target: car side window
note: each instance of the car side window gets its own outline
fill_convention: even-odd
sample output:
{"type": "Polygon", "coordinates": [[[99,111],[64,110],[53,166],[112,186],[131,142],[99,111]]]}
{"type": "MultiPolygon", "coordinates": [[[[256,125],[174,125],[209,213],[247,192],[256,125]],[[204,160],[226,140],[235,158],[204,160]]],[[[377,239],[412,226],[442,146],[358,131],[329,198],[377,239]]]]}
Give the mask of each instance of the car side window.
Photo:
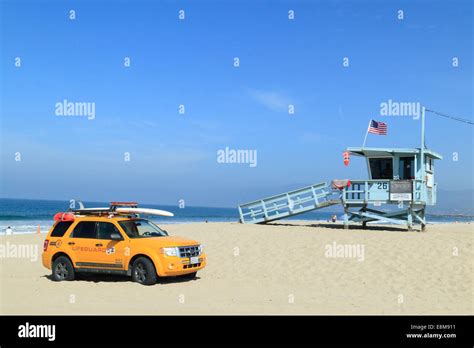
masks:
{"type": "Polygon", "coordinates": [[[98,222],[97,227],[97,238],[100,239],[111,239],[111,234],[115,233],[121,235],[121,234],[117,228],[113,223],[105,222],[98,222]]]}
{"type": "Polygon", "coordinates": [[[84,222],[79,222],[74,229],[71,236],[73,238],[84,238],[95,239],[96,237],[96,222],[82,221],[84,222]]]}
{"type": "Polygon", "coordinates": [[[65,233],[71,225],[73,223],[69,221],[59,221],[61,222],[57,222],[52,232],[51,233],[51,237],[63,237],[65,233]]]}

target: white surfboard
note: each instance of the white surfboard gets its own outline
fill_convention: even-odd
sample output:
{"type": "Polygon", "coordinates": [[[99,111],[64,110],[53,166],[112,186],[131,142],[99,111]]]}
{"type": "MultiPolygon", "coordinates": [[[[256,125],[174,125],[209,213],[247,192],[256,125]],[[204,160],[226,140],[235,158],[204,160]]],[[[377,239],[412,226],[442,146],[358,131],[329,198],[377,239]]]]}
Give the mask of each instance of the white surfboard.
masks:
{"type": "Polygon", "coordinates": [[[145,214],[146,214],[171,217],[175,215],[174,214],[170,212],[162,210],[157,209],[145,208],[134,208],[122,207],[118,207],[115,209],[117,212],[124,213],[145,214]]]}

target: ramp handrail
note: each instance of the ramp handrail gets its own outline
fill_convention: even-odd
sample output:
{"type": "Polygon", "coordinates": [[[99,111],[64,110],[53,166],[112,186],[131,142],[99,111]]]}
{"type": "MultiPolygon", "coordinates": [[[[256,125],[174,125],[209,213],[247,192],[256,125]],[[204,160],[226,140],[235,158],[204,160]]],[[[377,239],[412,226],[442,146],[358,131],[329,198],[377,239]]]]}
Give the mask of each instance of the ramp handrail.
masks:
{"type": "Polygon", "coordinates": [[[308,211],[334,204],[339,203],[339,200],[335,201],[331,201],[327,198],[336,192],[325,182],[312,185],[280,194],[257,200],[243,204],[238,206],[241,223],[258,223],[276,220],[281,218],[298,214],[308,211]]]}

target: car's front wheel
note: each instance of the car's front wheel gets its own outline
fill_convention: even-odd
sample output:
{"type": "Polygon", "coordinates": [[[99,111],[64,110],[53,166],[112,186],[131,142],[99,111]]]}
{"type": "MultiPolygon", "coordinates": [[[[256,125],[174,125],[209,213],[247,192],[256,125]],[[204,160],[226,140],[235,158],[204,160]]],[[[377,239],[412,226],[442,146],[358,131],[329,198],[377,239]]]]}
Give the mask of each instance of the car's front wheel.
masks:
{"type": "Polygon", "coordinates": [[[154,266],[152,262],[148,259],[144,257],[140,257],[134,261],[132,268],[132,277],[133,281],[145,285],[152,285],[156,283],[157,279],[157,274],[154,266]]]}
{"type": "Polygon", "coordinates": [[[68,257],[60,256],[54,260],[52,267],[52,277],[54,281],[70,281],[75,279],[75,273],[74,268],[71,262],[68,257]]]}

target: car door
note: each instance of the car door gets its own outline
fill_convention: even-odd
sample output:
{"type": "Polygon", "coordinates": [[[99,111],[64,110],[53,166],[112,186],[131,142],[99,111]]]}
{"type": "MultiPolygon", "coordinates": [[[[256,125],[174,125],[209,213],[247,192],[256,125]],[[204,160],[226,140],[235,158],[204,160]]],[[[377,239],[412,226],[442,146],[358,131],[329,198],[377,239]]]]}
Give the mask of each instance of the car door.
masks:
{"type": "Polygon", "coordinates": [[[76,267],[96,267],[95,263],[99,255],[103,252],[105,253],[105,248],[102,248],[97,241],[96,234],[96,221],[80,221],[74,228],[67,242],[68,246],[71,250],[73,255],[74,261],[76,267]]]}
{"type": "Polygon", "coordinates": [[[97,244],[104,248],[105,248],[105,252],[101,253],[97,260],[97,262],[103,265],[103,267],[108,268],[121,270],[125,269],[125,256],[126,247],[127,243],[125,239],[119,241],[110,239],[112,234],[119,234],[123,239],[123,234],[119,230],[114,223],[110,222],[97,222],[97,244]]]}

